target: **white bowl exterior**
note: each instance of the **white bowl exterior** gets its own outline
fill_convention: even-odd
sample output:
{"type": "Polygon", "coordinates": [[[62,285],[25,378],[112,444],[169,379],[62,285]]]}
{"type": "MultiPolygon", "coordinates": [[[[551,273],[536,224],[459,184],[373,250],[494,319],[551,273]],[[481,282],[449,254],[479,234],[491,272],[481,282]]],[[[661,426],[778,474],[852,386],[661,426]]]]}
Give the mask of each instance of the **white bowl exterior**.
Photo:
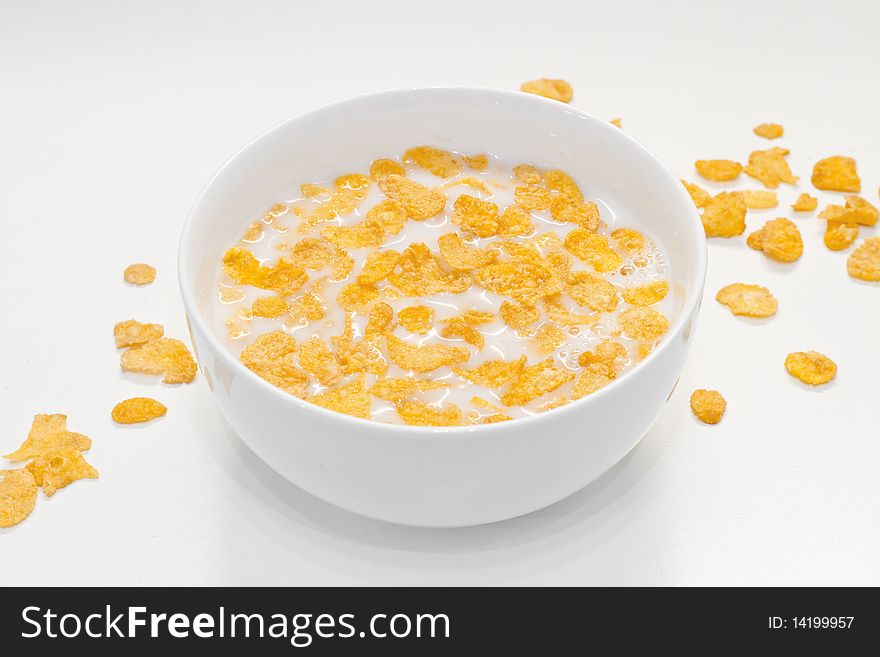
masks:
{"type": "Polygon", "coordinates": [[[705,241],[697,212],[682,186],[652,155],[616,127],[560,103],[520,93],[455,87],[410,89],[376,93],[336,103],[285,122],[242,149],[212,179],[192,208],[181,242],[179,271],[182,293],[198,362],[227,420],[253,451],[288,480],[317,496],[351,511],[391,522],[423,526],[466,526],[514,517],[550,505],[588,484],[618,462],[640,439],[660,413],[684,365],[705,276],[705,241]],[[366,162],[378,156],[399,153],[418,143],[442,144],[463,152],[500,154],[508,161],[560,167],[584,183],[587,196],[595,187],[612,208],[626,204],[661,242],[670,261],[671,284],[682,304],[666,340],[642,363],[604,389],[577,402],[529,419],[471,428],[438,429],[409,427],[359,420],[318,408],[277,390],[238,363],[209,329],[218,259],[250,217],[259,215],[291,181],[339,171],[341,156],[345,162],[366,162]]]}

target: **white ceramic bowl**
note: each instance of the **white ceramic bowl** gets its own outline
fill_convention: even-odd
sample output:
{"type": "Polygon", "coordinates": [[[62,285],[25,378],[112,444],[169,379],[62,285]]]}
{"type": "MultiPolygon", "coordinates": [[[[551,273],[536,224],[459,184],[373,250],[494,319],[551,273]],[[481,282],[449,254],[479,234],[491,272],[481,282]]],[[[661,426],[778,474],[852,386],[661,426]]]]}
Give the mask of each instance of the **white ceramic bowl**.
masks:
{"type": "Polygon", "coordinates": [[[337,102],[285,121],[241,149],[215,175],[197,198],[184,227],[179,254],[179,281],[198,363],[226,419],[251,449],[285,478],[324,500],[366,516],[402,524],[438,527],[466,526],[502,520],[540,509],[572,494],[607,471],[635,446],[663,409],[683,367],[702,293],[706,266],[705,237],[696,209],[680,182],[650,153],[619,128],[562,103],[523,93],[476,88],[440,87],[389,90],[337,102]],[[514,164],[520,161],[561,168],[581,182],[587,196],[635,214],[661,242],[669,257],[671,285],[679,301],[676,317],[662,343],[643,362],[600,391],[561,408],[526,419],[481,426],[445,428],[410,427],[366,421],[329,411],[283,393],[241,365],[209,328],[219,257],[241,232],[246,220],[263,212],[290,183],[342,171],[347,162],[366,162],[425,142],[471,153],[491,152],[514,164]]]}

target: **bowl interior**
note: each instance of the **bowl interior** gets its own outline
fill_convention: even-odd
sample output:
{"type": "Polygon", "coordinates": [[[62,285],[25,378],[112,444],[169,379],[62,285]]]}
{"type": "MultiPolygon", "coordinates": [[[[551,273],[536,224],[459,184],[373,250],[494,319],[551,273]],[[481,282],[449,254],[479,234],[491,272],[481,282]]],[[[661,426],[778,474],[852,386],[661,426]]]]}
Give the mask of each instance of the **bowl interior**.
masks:
{"type": "Polygon", "coordinates": [[[468,153],[493,153],[511,165],[523,162],[562,169],[577,179],[587,197],[600,201],[605,221],[645,229],[660,242],[667,255],[678,321],[699,296],[705,268],[705,240],[696,210],[681,184],[652,154],[617,127],[563,104],[519,92],[463,88],[419,88],[381,92],[334,103],[287,121],[245,146],[215,175],[194,205],[181,242],[180,273],[184,298],[211,327],[219,258],[251,219],[260,216],[292,184],[334,176],[349,170],[364,170],[372,158],[396,156],[416,144],[430,144],[468,153]]]}

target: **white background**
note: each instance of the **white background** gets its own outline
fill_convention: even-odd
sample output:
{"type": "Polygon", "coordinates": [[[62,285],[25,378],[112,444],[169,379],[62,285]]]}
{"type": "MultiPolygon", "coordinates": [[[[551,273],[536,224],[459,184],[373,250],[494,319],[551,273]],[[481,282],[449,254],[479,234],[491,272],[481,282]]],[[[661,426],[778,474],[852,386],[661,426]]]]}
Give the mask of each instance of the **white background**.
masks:
{"type": "MultiPolygon", "coordinates": [[[[707,293],[692,356],[666,411],[637,449],[595,484],[551,508],[503,524],[460,530],[419,530],[368,521],[327,505],[282,480],[250,453],[220,418],[203,379],[173,388],[120,373],[111,333],[114,322],[131,317],[164,324],[169,336],[187,337],[174,272],[180,226],[195,195],[217,167],[242,144],[287,117],[340,97],[396,86],[451,83],[516,89],[525,79],[562,76],[575,86],[575,105],[606,119],[622,115],[625,128],[688,179],[696,158],[746,159],[749,151],[771,145],[750,132],[762,120],[784,123],[792,168],[807,191],[812,161],[835,153],[858,157],[864,195],[876,204],[880,170],[878,67],[880,60],[880,3],[851,1],[477,2],[62,2],[2,1],[0,5],[0,274],[5,312],[0,324],[0,454],[17,448],[36,412],[66,412],[71,428],[95,439],[88,457],[102,473],[99,482],[80,482],[49,499],[41,497],[27,522],[0,533],[0,584],[880,584],[880,431],[877,419],[880,325],[880,286],[856,282],[845,275],[845,253],[831,253],[821,245],[822,223],[813,216],[796,219],[806,242],[801,261],[779,266],[745,247],[744,238],[711,242],[707,293]],[[781,300],[777,316],[764,322],[736,319],[712,299],[718,288],[733,281],[767,284],[781,300]],[[839,363],[838,380],[820,390],[807,389],[784,373],[785,354],[808,349],[822,350],[839,363]],[[169,406],[167,417],[146,427],[119,428],[108,415],[117,400],[151,394],[169,406]],[[690,415],[687,397],[697,387],[721,389],[729,401],[728,413],[717,427],[700,426],[690,415]],[[122,284],[121,269],[135,260],[151,262],[160,270],[156,284],[138,289],[122,284]]],[[[749,229],[787,212],[796,190],[784,188],[779,209],[749,215],[749,229]]]]}

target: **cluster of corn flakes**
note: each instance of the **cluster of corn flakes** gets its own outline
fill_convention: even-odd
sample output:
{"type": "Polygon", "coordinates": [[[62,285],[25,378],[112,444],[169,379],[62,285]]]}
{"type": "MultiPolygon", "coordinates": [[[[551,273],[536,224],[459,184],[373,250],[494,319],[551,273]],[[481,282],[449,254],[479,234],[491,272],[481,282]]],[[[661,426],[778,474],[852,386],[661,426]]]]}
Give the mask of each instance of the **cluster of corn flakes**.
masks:
{"type": "MultiPolygon", "coordinates": [[[[218,298],[235,312],[226,324],[230,340],[247,340],[239,358],[252,372],[290,394],[331,410],[361,418],[426,426],[497,423],[555,408],[598,391],[652,351],[670,327],[662,308],[671,288],[662,275],[662,255],[651,238],[629,227],[607,231],[597,203],[586,198],[577,181],[563,171],[524,163],[505,171],[489,155],[458,153],[425,144],[407,150],[399,157],[373,160],[366,174],[346,174],[333,182],[302,185],[298,199],[278,205],[246,228],[242,239],[222,256],[218,298]],[[333,199],[344,189],[357,194],[342,196],[348,205],[333,199]]],[[[567,102],[571,90],[553,80],[524,87],[567,102]]],[[[118,330],[124,341],[153,329],[137,324],[118,330]]]]}
{"type": "Polygon", "coordinates": [[[87,436],[67,430],[67,416],[60,414],[37,414],[34,418],[27,437],[17,450],[3,457],[13,463],[27,463],[21,467],[0,470],[0,528],[10,527],[24,520],[35,507],[38,489],[42,488],[45,495],[50,497],[73,482],[83,479],[97,479],[99,475],[97,470],[88,463],[82,453],[90,449],[92,442],[87,436]]]}

